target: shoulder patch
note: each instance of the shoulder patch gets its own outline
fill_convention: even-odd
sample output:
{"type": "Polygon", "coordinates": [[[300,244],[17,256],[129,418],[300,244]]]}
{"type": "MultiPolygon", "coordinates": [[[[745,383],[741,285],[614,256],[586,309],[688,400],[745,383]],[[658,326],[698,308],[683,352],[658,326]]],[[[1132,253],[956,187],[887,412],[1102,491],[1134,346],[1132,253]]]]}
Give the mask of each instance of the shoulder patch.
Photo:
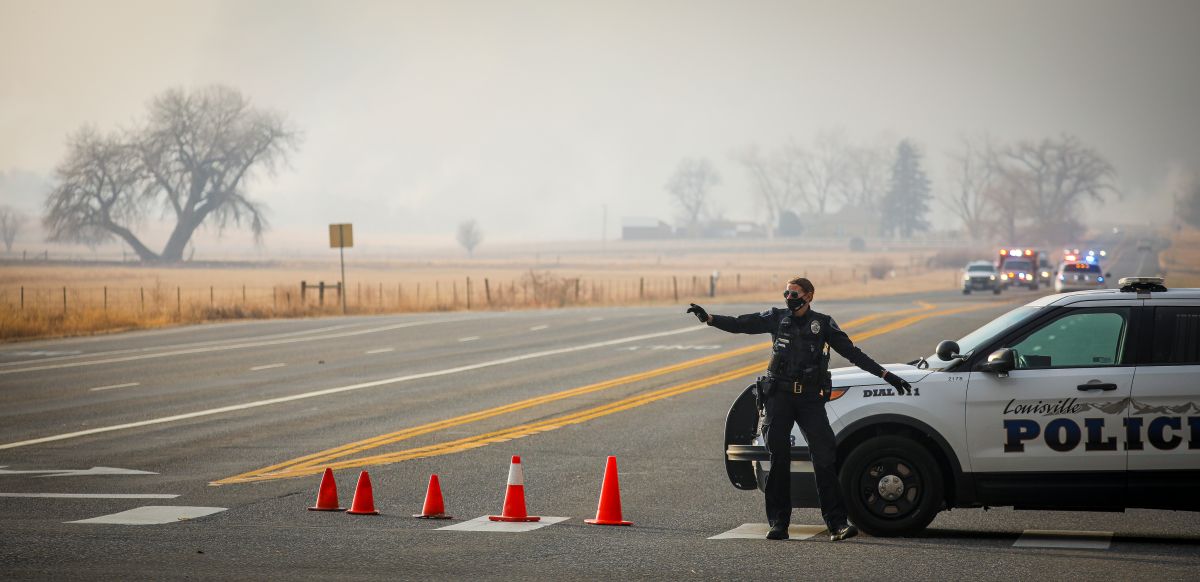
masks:
{"type": "Polygon", "coordinates": [[[835,320],[831,317],[829,319],[829,325],[833,330],[837,331],[841,331],[835,320]]]}
{"type": "Polygon", "coordinates": [[[764,317],[769,317],[773,315],[773,310],[772,308],[768,308],[759,314],[764,317]]]}

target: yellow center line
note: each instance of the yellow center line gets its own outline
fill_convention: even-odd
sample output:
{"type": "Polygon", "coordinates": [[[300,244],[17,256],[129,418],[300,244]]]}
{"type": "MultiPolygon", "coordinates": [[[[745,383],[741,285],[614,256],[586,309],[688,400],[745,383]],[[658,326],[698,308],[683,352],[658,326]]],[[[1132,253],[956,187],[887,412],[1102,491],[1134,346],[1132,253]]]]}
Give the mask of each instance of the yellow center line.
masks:
{"type": "MultiPolygon", "coordinates": [[[[764,348],[769,341],[653,370],[512,403],[502,406],[430,423],[354,442],[213,482],[211,486],[297,476],[321,472],[325,466],[364,466],[380,456],[362,458],[334,463],[332,461],[352,454],[439,430],[469,423],[575,396],[596,392],[742,355],[764,348]]],[[[852,328],[883,317],[892,317],[917,312],[924,312],[855,336],[856,342],[906,326],[934,315],[931,311],[936,306],[918,301],[919,307],[866,316],[847,323],[842,327],[852,328]]],[[[945,315],[992,306],[985,304],[949,310],[937,315],[945,315]]],[[[762,369],[762,363],[749,367],[753,369],[762,369]]],[[[652,392],[632,398],[638,398],[659,393],[652,392]]],[[[727,373],[716,377],[726,378],[727,373]]]]}

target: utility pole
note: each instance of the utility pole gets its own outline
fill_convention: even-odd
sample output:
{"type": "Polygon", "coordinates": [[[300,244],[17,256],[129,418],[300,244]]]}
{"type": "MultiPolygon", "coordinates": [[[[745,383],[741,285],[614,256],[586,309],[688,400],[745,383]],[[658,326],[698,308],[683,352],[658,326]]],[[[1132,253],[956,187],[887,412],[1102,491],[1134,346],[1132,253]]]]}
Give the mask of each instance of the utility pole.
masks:
{"type": "Polygon", "coordinates": [[[347,313],[346,301],[347,289],[345,279],[344,248],[353,246],[353,235],[352,224],[330,224],[329,228],[330,244],[331,248],[339,248],[341,272],[341,285],[339,295],[342,306],[343,314],[347,313]]]}

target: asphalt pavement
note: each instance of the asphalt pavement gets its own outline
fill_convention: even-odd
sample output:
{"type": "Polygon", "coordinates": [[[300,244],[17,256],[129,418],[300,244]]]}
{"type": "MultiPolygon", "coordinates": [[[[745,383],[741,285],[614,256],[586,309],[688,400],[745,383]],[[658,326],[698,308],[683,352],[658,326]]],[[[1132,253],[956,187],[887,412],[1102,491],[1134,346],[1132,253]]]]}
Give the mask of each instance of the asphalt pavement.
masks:
{"type": "MultiPolygon", "coordinates": [[[[1019,512],[1006,509],[946,511],[919,537],[829,542],[826,534],[780,543],[757,539],[708,539],[745,524],[764,522],[761,493],[733,489],[723,467],[722,432],[726,410],[767,358],[763,337],[726,334],[699,324],[680,307],[594,308],[491,313],[467,312],[246,322],[9,345],[0,349],[0,577],[25,579],[142,579],[749,578],[754,577],[884,579],[1133,578],[1188,579],[1200,572],[1200,522],[1193,513],[1134,510],[1123,513],[1019,512]],[[501,510],[511,455],[521,455],[529,513],[566,520],[521,533],[440,530],[501,510]],[[360,470],[369,471],[379,516],[310,511],[325,466],[335,467],[342,505],[349,506],[360,470]],[[623,514],[632,527],[593,526],[582,521],[595,515],[607,455],[618,457],[623,514]],[[1095,546],[1027,547],[1033,530],[1099,532],[1095,546]],[[433,473],[438,473],[452,521],[415,520],[433,473]],[[121,521],[131,513],[158,524],[77,523],[84,520],[121,521]]],[[[1023,291],[965,296],[956,291],[852,301],[820,296],[813,308],[832,315],[879,362],[899,362],[930,354],[940,339],[956,338],[1037,294],[1023,291]]],[[[1155,272],[1156,258],[1122,237],[1113,240],[1112,277],[1155,272]]],[[[714,313],[735,314],[762,310],[770,305],[732,305],[696,297],[714,313]]],[[[793,524],[821,524],[817,510],[797,509],[793,524]]]]}

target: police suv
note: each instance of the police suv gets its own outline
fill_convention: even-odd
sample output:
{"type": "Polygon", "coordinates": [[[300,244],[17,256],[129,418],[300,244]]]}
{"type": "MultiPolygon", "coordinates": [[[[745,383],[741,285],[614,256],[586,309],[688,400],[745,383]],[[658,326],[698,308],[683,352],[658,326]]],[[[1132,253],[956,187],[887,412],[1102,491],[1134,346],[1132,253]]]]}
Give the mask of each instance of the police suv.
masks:
{"type": "MultiPolygon", "coordinates": [[[[865,532],[879,536],[907,535],[923,530],[943,508],[1007,506],[1022,509],[1105,511],[1142,508],[1200,511],[1200,305],[1200,289],[1166,290],[1160,277],[1121,279],[1120,288],[1047,296],[1010,311],[957,341],[941,341],[934,355],[886,368],[912,383],[911,395],[899,395],[880,379],[850,367],[832,370],[833,388],[827,410],[838,441],[839,478],[851,520],[865,532]]],[[[759,429],[761,422],[751,386],[733,403],[725,426],[726,466],[730,481],[739,489],[763,488],[770,463],[759,429]]],[[[807,449],[799,430],[792,429],[792,500],[795,507],[819,507],[807,449]]]]}

